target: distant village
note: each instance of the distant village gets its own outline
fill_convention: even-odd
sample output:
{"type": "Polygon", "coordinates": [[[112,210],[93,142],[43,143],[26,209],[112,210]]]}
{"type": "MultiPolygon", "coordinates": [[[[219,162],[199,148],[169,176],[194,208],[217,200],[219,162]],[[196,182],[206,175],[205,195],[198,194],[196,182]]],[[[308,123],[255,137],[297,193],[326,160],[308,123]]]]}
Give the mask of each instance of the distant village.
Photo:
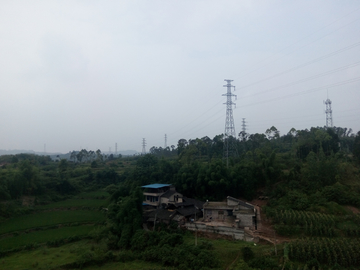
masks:
{"type": "Polygon", "coordinates": [[[254,234],[258,229],[260,218],[260,212],[259,208],[251,204],[229,196],[222,202],[201,201],[183,196],[181,193],[177,192],[174,186],[169,184],[156,184],[142,186],[144,198],[143,201],[143,220],[145,229],[154,229],[158,223],[170,224],[172,222],[176,222],[179,226],[189,230],[226,235],[238,240],[255,241],[254,234]]]}

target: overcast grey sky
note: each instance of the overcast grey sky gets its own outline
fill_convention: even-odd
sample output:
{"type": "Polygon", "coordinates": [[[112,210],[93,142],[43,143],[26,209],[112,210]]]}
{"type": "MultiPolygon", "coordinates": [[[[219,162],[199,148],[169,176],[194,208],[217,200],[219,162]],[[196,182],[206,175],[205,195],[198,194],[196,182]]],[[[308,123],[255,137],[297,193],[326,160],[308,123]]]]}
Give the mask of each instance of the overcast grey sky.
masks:
{"type": "Polygon", "coordinates": [[[240,133],[242,118],[246,118],[248,133],[262,133],[273,125],[279,129],[282,136],[292,128],[301,129],[325,125],[324,101],[327,97],[327,90],[332,103],[334,125],[351,128],[356,132],[360,129],[360,1],[306,0],[299,1],[245,0],[213,1],[209,0],[147,1],[124,0],[120,1],[30,1],[2,0],[0,4],[0,149],[30,149],[43,152],[45,143],[47,152],[66,152],[83,148],[90,150],[114,151],[116,142],[119,150],[142,150],[142,138],[146,139],[148,149],[152,146],[164,146],[164,135],[168,137],[167,143],[176,145],[179,138],[192,139],[207,136],[211,138],[224,132],[226,111],[224,79],[232,79],[237,97],[234,115],[236,133],[240,133]]]}

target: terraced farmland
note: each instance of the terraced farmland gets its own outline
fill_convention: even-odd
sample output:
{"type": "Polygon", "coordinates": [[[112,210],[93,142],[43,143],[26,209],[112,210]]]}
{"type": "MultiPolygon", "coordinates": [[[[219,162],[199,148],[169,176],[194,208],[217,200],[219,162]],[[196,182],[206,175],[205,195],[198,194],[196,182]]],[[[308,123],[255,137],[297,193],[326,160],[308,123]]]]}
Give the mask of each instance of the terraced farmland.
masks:
{"type": "Polygon", "coordinates": [[[83,236],[88,234],[93,229],[94,225],[105,221],[105,213],[100,210],[108,205],[108,194],[103,191],[97,191],[95,192],[83,193],[71,199],[66,200],[44,205],[35,206],[33,213],[8,219],[0,223],[0,251],[4,251],[17,248],[35,243],[39,244],[66,238],[83,236]]]}

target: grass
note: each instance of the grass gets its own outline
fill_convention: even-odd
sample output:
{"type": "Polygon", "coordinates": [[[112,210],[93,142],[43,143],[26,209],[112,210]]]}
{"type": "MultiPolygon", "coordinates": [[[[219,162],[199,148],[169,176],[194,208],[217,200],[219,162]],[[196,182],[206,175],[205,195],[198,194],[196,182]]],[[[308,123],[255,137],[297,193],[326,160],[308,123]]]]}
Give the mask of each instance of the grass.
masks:
{"type": "Polygon", "coordinates": [[[89,270],[100,270],[98,269],[105,270],[116,270],[120,269],[125,270],[136,270],[140,269],[145,270],[167,270],[176,269],[178,268],[166,267],[161,266],[158,264],[148,262],[135,260],[135,261],[123,263],[124,262],[114,262],[108,263],[100,266],[96,266],[86,267],[82,269],[89,270]]]}
{"type": "Polygon", "coordinates": [[[88,234],[95,227],[88,225],[84,225],[80,226],[65,227],[59,228],[33,232],[12,237],[5,238],[0,240],[0,250],[7,250],[20,247],[31,244],[38,243],[38,244],[61,239],[68,238],[74,236],[83,236],[88,234]]]}
{"type": "Polygon", "coordinates": [[[0,223],[0,235],[17,231],[30,229],[39,227],[50,226],[60,224],[72,223],[77,222],[99,222],[105,220],[104,214],[98,211],[76,210],[78,211],[59,211],[43,212],[21,216],[12,218],[4,222],[0,223]]]}
{"type": "MultiPolygon", "coordinates": [[[[254,252],[256,254],[261,256],[262,254],[269,253],[274,250],[274,246],[269,244],[263,244],[259,245],[252,242],[248,242],[236,240],[214,239],[210,239],[206,238],[198,237],[198,244],[201,244],[201,241],[211,242],[213,246],[213,250],[216,255],[220,261],[221,269],[226,269],[237,259],[240,253],[240,258],[242,258],[241,254],[241,249],[244,247],[250,247],[254,252]]],[[[185,234],[184,241],[188,244],[194,244],[195,240],[194,235],[190,234],[185,234]]],[[[277,248],[280,250],[280,246],[277,248]]]]}
{"type": "Polygon", "coordinates": [[[89,244],[87,240],[84,240],[74,243],[67,244],[60,247],[55,248],[51,248],[43,247],[35,250],[19,252],[2,258],[0,264],[0,269],[14,270],[23,269],[59,269],[60,266],[78,261],[81,257],[81,255],[89,249],[89,244]]]}
{"type": "MultiPolygon", "coordinates": [[[[82,260],[85,254],[89,254],[98,248],[104,249],[104,242],[97,244],[90,240],[82,240],[75,243],[68,244],[55,248],[51,248],[41,247],[35,250],[25,251],[20,252],[4,257],[0,260],[0,269],[64,269],[60,266],[82,260]]],[[[207,241],[212,243],[213,247],[213,251],[219,259],[221,264],[219,269],[227,269],[238,258],[242,259],[241,252],[241,248],[247,246],[252,248],[256,256],[260,256],[273,250],[273,245],[256,245],[242,241],[232,241],[221,239],[210,239],[198,237],[198,245],[203,241],[207,241]]],[[[126,262],[111,262],[100,265],[89,266],[82,269],[91,270],[99,269],[108,270],[122,269],[129,270],[141,269],[156,270],[175,269],[177,268],[164,267],[160,264],[137,260],[126,262]]],[[[83,232],[88,229],[89,230],[93,226],[81,226],[77,227],[71,227],[55,230],[51,230],[32,233],[33,241],[42,238],[50,237],[48,241],[52,240],[51,232],[55,235],[64,237],[69,236],[83,232]]],[[[184,238],[185,242],[189,244],[194,244],[194,236],[188,233],[184,238]]],[[[113,250],[115,257],[117,252],[113,250]]],[[[31,237],[27,240],[31,241],[31,237]]],[[[24,239],[27,237],[24,234],[24,239]]],[[[20,234],[19,239],[22,237],[20,234]]]]}
{"type": "Polygon", "coordinates": [[[45,205],[40,205],[35,207],[35,209],[40,210],[53,209],[58,208],[85,207],[95,208],[104,207],[108,205],[109,204],[108,200],[104,199],[68,199],[68,200],[56,202],[45,205]]]}
{"type": "Polygon", "coordinates": [[[110,196],[109,193],[103,190],[97,190],[99,191],[85,192],[81,193],[76,196],[78,198],[82,198],[86,199],[95,198],[105,197],[106,198],[110,196]]]}

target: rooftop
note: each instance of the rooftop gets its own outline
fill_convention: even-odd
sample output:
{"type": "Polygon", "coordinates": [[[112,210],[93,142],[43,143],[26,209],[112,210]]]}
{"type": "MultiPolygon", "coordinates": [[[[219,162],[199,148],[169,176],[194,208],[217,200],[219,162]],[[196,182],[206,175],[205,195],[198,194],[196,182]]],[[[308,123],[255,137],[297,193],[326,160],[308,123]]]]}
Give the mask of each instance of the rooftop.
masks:
{"type": "Polygon", "coordinates": [[[171,186],[171,184],[152,184],[148,185],[142,186],[142,188],[156,188],[154,189],[161,188],[171,186]]]}

